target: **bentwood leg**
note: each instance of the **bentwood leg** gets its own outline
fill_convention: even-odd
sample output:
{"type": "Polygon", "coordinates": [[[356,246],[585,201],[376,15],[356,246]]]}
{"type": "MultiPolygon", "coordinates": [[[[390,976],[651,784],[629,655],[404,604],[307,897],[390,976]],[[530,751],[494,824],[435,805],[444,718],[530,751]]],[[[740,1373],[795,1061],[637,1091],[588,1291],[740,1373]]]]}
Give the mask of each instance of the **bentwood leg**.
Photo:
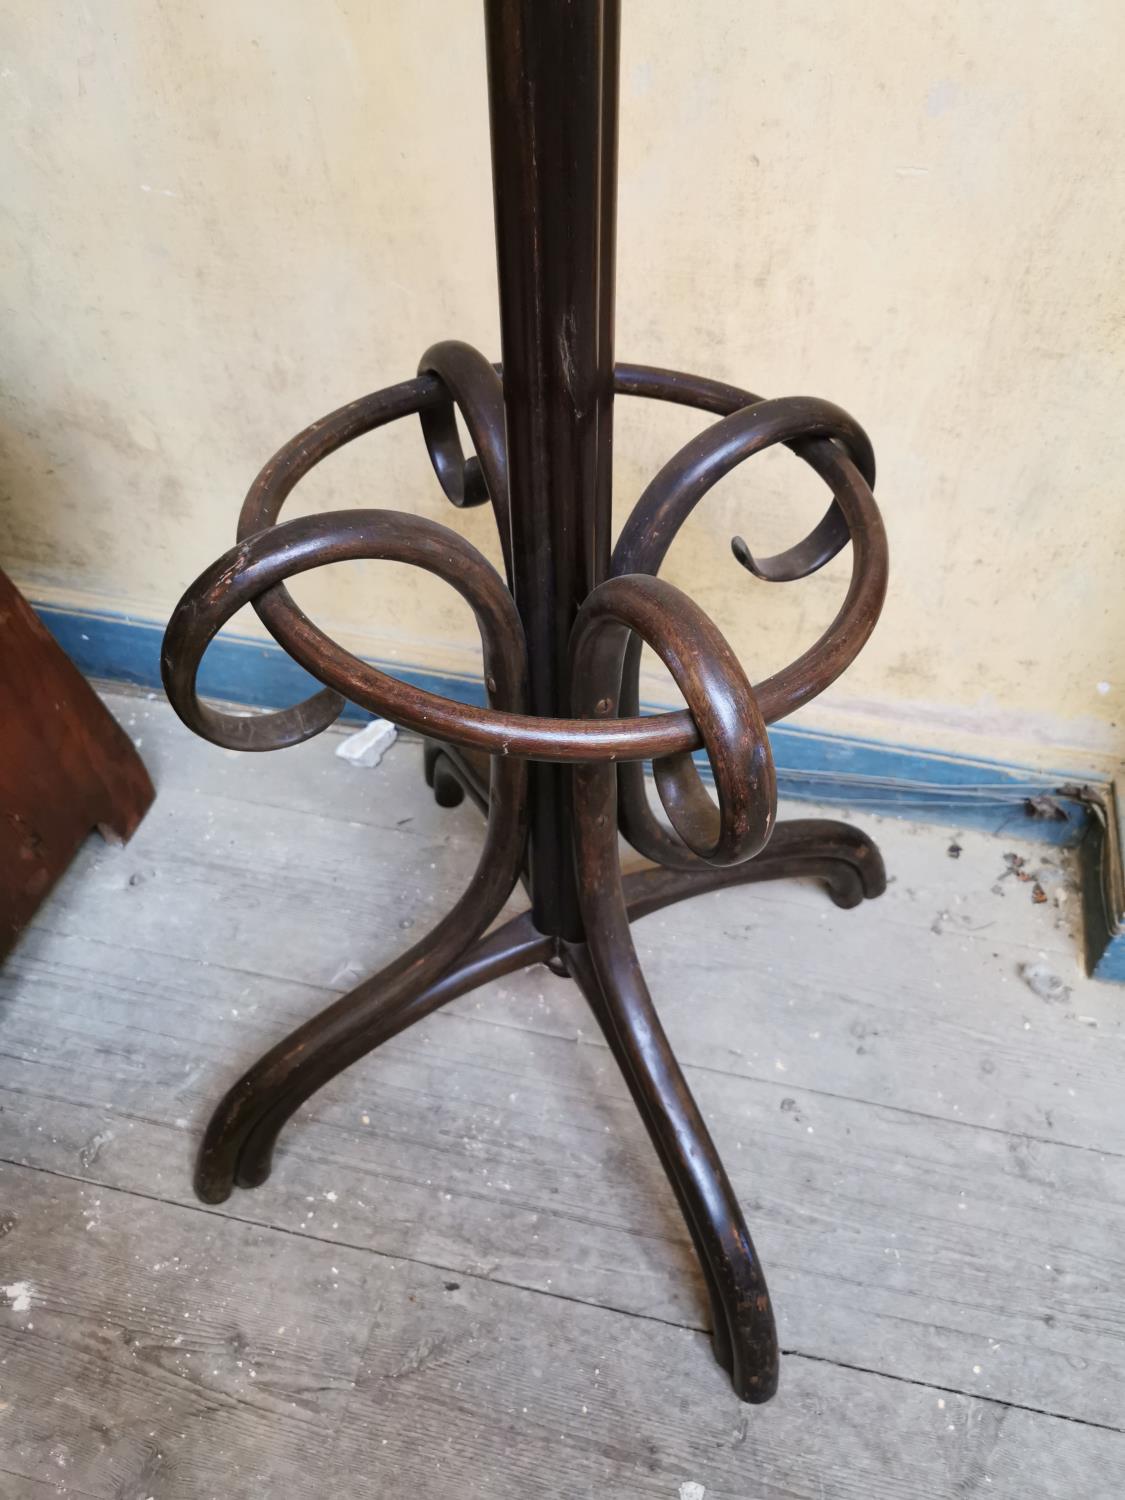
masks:
{"type": "Polygon", "coordinates": [[[875,843],[860,830],[841,821],[796,819],[779,822],[766,849],[752,860],[739,865],[678,870],[654,866],[625,875],[623,884],[630,921],[685,899],[719,889],[782,879],[809,877],[823,881],[834,904],[846,910],[883,894],[886,880],[882,858],[875,843]]]}
{"type": "Polygon", "coordinates": [[[278,1133],[304,1101],[344,1069],[439,1008],[478,987],[531,964],[551,959],[555,943],[537,932],[525,912],[479,940],[434,978],[417,966],[404,970],[402,961],[361,984],[284,1039],[256,1062],[226,1094],[211,1118],[197,1163],[195,1191],[205,1203],[225,1202],[235,1186],[252,1189],[268,1179],[278,1133]]]}
{"type": "Polygon", "coordinates": [[[730,1374],[736,1392],[745,1402],[763,1403],[777,1391],[778,1349],[774,1319],[764,1274],[725,1169],[656,1014],[633,947],[623,909],[612,933],[602,932],[591,945],[563,945],[565,961],[596,1016],[624,1076],[679,1203],[699,1259],[711,1301],[713,1343],[716,1359],[730,1374]]]}
{"type": "Polygon", "coordinates": [[[266,1054],[227,1093],[208,1124],[198,1160],[195,1189],[204,1202],[224,1201],[235,1184],[253,1188],[268,1178],[274,1144],[283,1125],[312,1093],[381,1043],[478,983],[529,963],[538,952],[538,934],[518,918],[481,945],[476,942],[500,913],[520,876],[526,842],[526,775],[522,764],[497,760],[493,768],[492,793],[483,850],[468,888],[447,915],[424,938],[382,970],[289,1035],[266,1054]]]}

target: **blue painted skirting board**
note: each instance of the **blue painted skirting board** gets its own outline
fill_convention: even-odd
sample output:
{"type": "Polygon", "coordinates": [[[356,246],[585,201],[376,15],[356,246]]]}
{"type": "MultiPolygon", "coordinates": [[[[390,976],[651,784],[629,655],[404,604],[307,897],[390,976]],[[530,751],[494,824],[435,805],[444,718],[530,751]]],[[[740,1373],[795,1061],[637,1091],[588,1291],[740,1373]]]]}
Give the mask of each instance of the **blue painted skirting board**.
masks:
{"type": "MultiPolygon", "coordinates": [[[[782,796],[840,804],[852,809],[919,818],[955,828],[972,827],[1065,845],[1080,844],[1091,827],[1090,800],[1106,790],[1105,782],[1090,788],[1088,778],[1066,772],[1053,773],[780,724],[769,731],[782,796]],[[1065,816],[1055,819],[1031,816],[1028,799],[1049,796],[1065,816]]],[[[161,690],[159,663],[163,624],[123,614],[78,611],[42,604],[36,606],[39,615],[74,662],[88,676],[161,690]]],[[[274,643],[225,634],[214,640],[203,661],[199,685],[203,697],[255,707],[278,707],[298,701],[319,686],[274,643]]],[[[461,701],[484,703],[480,680],[381,661],[372,663],[418,686],[461,701]]],[[[1091,954],[1091,966],[1103,977],[1125,978],[1125,932],[1109,929],[1101,956],[1091,954]]],[[[349,704],[343,718],[363,722],[370,714],[349,704]]]]}

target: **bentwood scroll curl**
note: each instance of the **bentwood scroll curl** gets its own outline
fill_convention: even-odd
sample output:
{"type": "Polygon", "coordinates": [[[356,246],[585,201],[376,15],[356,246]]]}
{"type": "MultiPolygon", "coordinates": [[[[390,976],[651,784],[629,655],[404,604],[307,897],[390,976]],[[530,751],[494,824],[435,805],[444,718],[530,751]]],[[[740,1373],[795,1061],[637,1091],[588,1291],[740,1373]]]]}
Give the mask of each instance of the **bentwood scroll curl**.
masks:
{"type": "MultiPolygon", "coordinates": [[[[794,708],[811,700],[846,669],[873,630],[886,590],[887,554],[885,531],[871,492],[875,463],[867,436],[854,420],[833,404],[805,397],[766,401],[734,388],[668,372],[631,367],[629,390],[715,410],[735,406],[731,413],[690,441],[663,468],[638,501],[615,547],[612,568],[615,573],[657,572],[680,527],[711,487],[745,459],[779,442],[791,447],[828,483],[834,498],[828,512],[810,535],[788,551],[753,565],[751,571],[771,582],[797,578],[823,565],[849,537],[854,548],[850,588],[836,617],[818,641],[785,669],[754,687],[768,723],[778,716],[771,711],[778,697],[794,708]]],[[[664,830],[649,810],[641,766],[623,763],[620,768],[620,819],[623,835],[643,855],[676,868],[692,868],[699,862],[693,852],[664,830]]],[[[622,665],[621,712],[638,713],[640,641],[634,635],[626,647],[622,665]]],[[[745,562],[751,556],[740,538],[734,538],[734,552],[745,562]]]]}
{"type": "MultiPolygon", "coordinates": [[[[522,628],[512,597],[490,563],[469,543],[439,523],[398,512],[356,509],[300,518],[259,532],[239,542],[190,586],[171,616],[162,651],[162,669],[168,697],[184,722],[202,736],[231,749],[269,750],[300,741],[324,726],[314,723],[304,729],[294,717],[302,708],[251,716],[224,714],[200,702],[195,681],[203,654],[218,630],[247,602],[260,603],[288,577],[341,560],[376,559],[411,563],[448,581],[470,604],[480,629],[489,696],[494,702],[523,705],[527,668],[522,628]]],[[[464,705],[414,687],[377,670],[337,645],[294,606],[287,648],[295,660],[335,690],[374,712],[424,732],[457,715],[464,705]]]]}
{"type": "Polygon", "coordinates": [[[510,513],[503,388],[499,373],[478,350],[460,341],[444,341],[429,348],[419,363],[418,374],[438,377],[449,397],[437,406],[423,406],[418,413],[430,459],[447,499],[461,509],[491,501],[510,588],[512,582],[510,513]],[[458,434],[454,408],[461,410],[476,452],[466,460],[458,434]]]}
{"type": "Polygon", "coordinates": [[[572,675],[581,696],[575,700],[595,715],[614,711],[622,651],[630,631],[655,649],[674,677],[701,732],[716,787],[717,809],[704,789],[689,753],[657,758],[654,767],[658,790],[669,818],[683,842],[704,862],[714,865],[736,864],[752,857],[767,843],[776,813],[776,781],[766,728],[750,685],[734,653],[707,615],[676,587],[650,575],[638,574],[608,579],[592,591],[581,608],[573,630],[572,675]]]}

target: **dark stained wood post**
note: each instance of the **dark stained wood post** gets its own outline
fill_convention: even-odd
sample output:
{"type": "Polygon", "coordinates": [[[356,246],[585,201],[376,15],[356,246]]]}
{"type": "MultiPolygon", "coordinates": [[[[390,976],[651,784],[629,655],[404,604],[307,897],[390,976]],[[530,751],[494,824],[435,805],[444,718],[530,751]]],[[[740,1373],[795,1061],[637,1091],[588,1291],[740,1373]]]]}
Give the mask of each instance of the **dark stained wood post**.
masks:
{"type": "MultiPolygon", "coordinates": [[[[567,651],[572,625],[583,600],[608,572],[612,473],[613,334],[619,0],[485,0],[497,250],[512,527],[513,586],[528,643],[531,713],[553,717],[567,715],[567,651]]],[[[573,940],[581,937],[572,853],[569,769],[541,763],[532,767],[530,861],[533,914],[539,931],[573,940]]]]}

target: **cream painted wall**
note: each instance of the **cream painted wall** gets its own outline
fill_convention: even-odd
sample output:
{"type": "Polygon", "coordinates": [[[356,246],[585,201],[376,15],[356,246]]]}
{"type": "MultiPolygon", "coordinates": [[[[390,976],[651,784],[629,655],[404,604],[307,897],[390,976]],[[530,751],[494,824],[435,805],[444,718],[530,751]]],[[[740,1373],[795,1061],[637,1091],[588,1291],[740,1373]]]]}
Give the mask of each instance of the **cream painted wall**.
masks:
{"type": "MultiPolygon", "coordinates": [[[[848,407],[874,436],[893,561],[891,596],[877,634],[851,673],[801,720],[919,743],[1079,766],[1122,756],[1125,688],[1122,477],[1125,473],[1125,109],[1120,81],[1125,12],[1117,0],[881,2],[625,0],[618,343],[622,357],[712,372],[767,394],[817,393],[848,407]]],[[[325,5],[302,0],[170,6],[127,0],[40,7],[0,0],[3,339],[0,354],[0,561],[33,596],[165,617],[184,585],[231,541],[240,497],[260,464],[294,430],[353,396],[407,376],[430,341],[457,336],[498,352],[481,17],[468,0],[325,5]]],[[[767,587],[744,575],[728,553],[732,531],[770,551],[800,536],[824,506],[816,481],[786,453],[763,456],[723,483],[695,514],[670,557],[666,573],[709,609],[757,676],[793,657],[831,617],[845,587],[847,556],[803,584],[767,587]]],[[[440,586],[391,565],[360,564],[300,581],[298,597],[352,646],[375,656],[467,671],[475,658],[470,617],[440,586]]],[[[390,504],[458,525],[495,557],[486,512],[456,515],[444,505],[413,422],[372,436],[327,463],[295,495],[291,512],[356,503],[390,504]]],[[[620,401],[617,486],[620,512],[697,423],[688,414],[620,401]]]]}

